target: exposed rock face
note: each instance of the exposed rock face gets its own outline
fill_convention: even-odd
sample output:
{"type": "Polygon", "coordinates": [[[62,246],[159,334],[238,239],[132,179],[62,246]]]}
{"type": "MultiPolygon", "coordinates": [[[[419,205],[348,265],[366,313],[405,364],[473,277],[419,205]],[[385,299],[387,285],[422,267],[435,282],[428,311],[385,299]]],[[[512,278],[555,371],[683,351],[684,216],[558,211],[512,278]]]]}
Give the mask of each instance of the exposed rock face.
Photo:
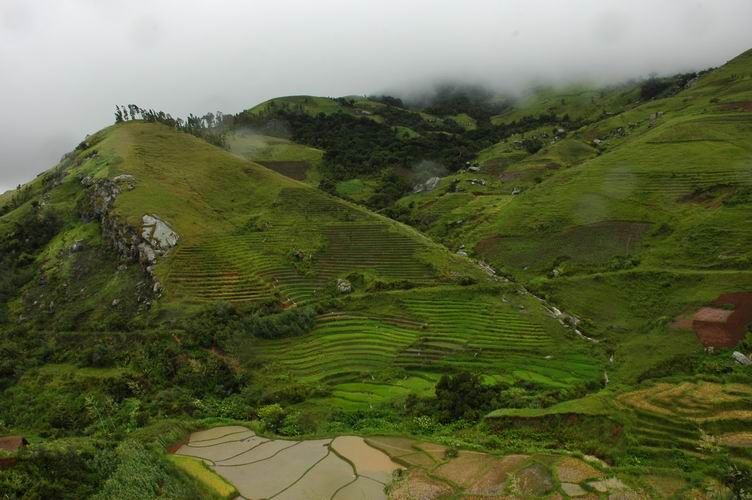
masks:
{"type": "Polygon", "coordinates": [[[752,360],[741,352],[736,351],[732,353],[732,357],[734,358],[737,363],[744,365],[752,365],[752,360]]]}
{"type": "Polygon", "coordinates": [[[352,285],[348,280],[342,279],[338,279],[337,282],[337,290],[338,292],[344,294],[353,292],[352,291],[352,285]]]}
{"type": "Polygon", "coordinates": [[[155,215],[143,215],[141,228],[135,228],[110,211],[122,188],[133,189],[135,178],[129,175],[121,175],[113,179],[93,180],[89,177],[82,179],[82,185],[87,186],[90,192],[89,206],[85,209],[83,215],[89,218],[99,220],[102,226],[103,237],[120,256],[123,260],[141,263],[146,273],[151,279],[154,293],[159,293],[162,289],[153,272],[153,267],[158,257],[166,253],[178,243],[179,236],[168,224],[155,215]]]}
{"type": "Polygon", "coordinates": [[[151,245],[151,247],[157,251],[165,252],[172,248],[177,244],[179,237],[177,233],[166,223],[154,215],[144,215],[142,219],[142,238],[151,245]]]}
{"type": "Polygon", "coordinates": [[[76,253],[81,251],[84,249],[84,245],[82,241],[83,240],[76,240],[70,248],[70,252],[72,253],[76,253]]]}
{"type": "Polygon", "coordinates": [[[431,191],[437,187],[440,182],[440,177],[434,176],[422,183],[415,185],[413,189],[415,193],[431,191]]]}

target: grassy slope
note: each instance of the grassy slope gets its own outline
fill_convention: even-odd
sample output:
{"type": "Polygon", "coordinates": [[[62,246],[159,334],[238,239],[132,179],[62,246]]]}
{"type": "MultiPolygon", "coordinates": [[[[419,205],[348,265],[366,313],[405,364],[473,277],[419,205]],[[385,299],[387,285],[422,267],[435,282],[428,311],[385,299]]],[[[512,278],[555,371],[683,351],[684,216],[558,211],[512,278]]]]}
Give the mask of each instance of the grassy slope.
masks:
{"type": "MultiPolygon", "coordinates": [[[[102,329],[117,328],[125,321],[132,318],[140,311],[138,283],[144,278],[134,266],[118,270],[119,260],[103,241],[98,223],[81,221],[77,207],[84,197],[84,190],[79,179],[86,175],[102,177],[113,171],[115,160],[100,156],[90,157],[92,149],[78,150],[69,155],[69,159],[25,185],[29,192],[29,198],[25,203],[0,218],[0,232],[2,236],[10,232],[23,215],[31,211],[33,202],[41,202],[45,209],[55,212],[62,220],[62,230],[36,255],[34,265],[39,277],[24,286],[19,296],[8,305],[11,316],[35,323],[37,327],[64,330],[73,328],[102,329]],[[56,176],[62,168],[64,173],[59,182],[45,186],[43,178],[56,176]],[[75,242],[82,244],[82,250],[74,253],[71,249],[75,242]],[[116,299],[121,303],[117,308],[107,307],[116,299]]],[[[107,135],[108,128],[89,139],[94,142],[107,135]]]]}
{"type": "Polygon", "coordinates": [[[314,115],[321,113],[328,114],[335,113],[341,111],[342,107],[336,100],[327,97],[307,96],[289,96],[285,97],[274,98],[259,104],[246,111],[251,114],[259,114],[264,112],[271,106],[281,104],[295,106],[302,106],[305,112],[314,115]]]}
{"type": "Polygon", "coordinates": [[[259,364],[269,366],[269,375],[282,380],[289,378],[311,384],[329,384],[334,392],[326,398],[327,405],[348,408],[361,408],[405,396],[410,392],[429,394],[440,375],[448,370],[464,369],[484,374],[489,382],[526,383],[549,389],[569,389],[600,380],[604,358],[590,345],[565,330],[559,323],[548,316],[536,301],[527,296],[519,295],[512,286],[462,288],[450,287],[393,292],[365,297],[343,304],[337,312],[320,315],[315,330],[303,337],[243,344],[240,348],[241,357],[252,365],[259,364]]]}
{"type": "Polygon", "coordinates": [[[230,151],[254,162],[300,162],[304,172],[305,182],[315,186],[320,179],[319,167],[322,162],[323,154],[322,150],[298,144],[286,139],[259,134],[247,129],[239,129],[231,132],[227,138],[227,145],[230,151]]]}
{"type": "MultiPolygon", "coordinates": [[[[137,265],[118,270],[119,261],[102,240],[97,222],[82,222],[76,207],[88,197],[80,179],[87,176],[99,179],[125,174],[135,176],[135,189],[122,191],[112,212],[139,230],[143,214],[155,214],[167,222],[181,236],[177,248],[161,259],[155,271],[166,290],[160,304],[182,314],[180,306],[219,300],[253,302],[271,299],[292,304],[330,296],[337,278],[356,272],[363,278],[358,293],[373,285],[406,280],[421,286],[455,282],[465,276],[484,276],[470,261],[454,256],[413,229],[368,212],[193,137],[154,123],[130,122],[101,131],[90,139],[91,146],[72,155],[70,161],[49,171],[65,170],[60,183],[45,189],[41,176],[29,184],[29,201],[0,218],[0,231],[9,232],[24,213],[31,210],[31,201],[43,199],[45,206],[63,216],[63,229],[37,256],[37,268],[45,273],[46,280],[32,280],[9,306],[11,316],[54,323],[57,328],[118,329],[120,324],[146,310],[147,292],[138,288],[143,278],[137,265]],[[83,243],[83,252],[69,251],[76,241],[83,243]]],[[[301,146],[281,144],[288,151],[301,150],[301,146]]]]}
{"type": "MultiPolygon", "coordinates": [[[[684,308],[702,303],[725,291],[751,288],[748,253],[752,240],[746,222],[752,214],[749,202],[723,203],[743,196],[752,186],[748,165],[752,159],[752,114],[726,110],[721,102],[744,100],[752,88],[752,54],[745,54],[674,98],[645,104],[631,111],[623,120],[638,121],[659,110],[666,112],[651,125],[605,150],[601,156],[558,174],[506,205],[501,217],[487,233],[506,237],[483,247],[488,257],[526,278],[544,275],[553,268],[557,257],[565,256],[571,259],[562,265],[563,276],[544,284],[557,299],[596,321],[601,327],[621,321],[628,332],[645,327],[650,318],[673,317],[684,308]],[[638,257],[641,263],[633,272],[609,273],[609,261],[621,255],[638,257]],[[636,226],[614,221],[650,223],[646,232],[636,226]],[[539,251],[543,240],[553,241],[555,249],[539,251]],[[607,273],[589,277],[595,270],[607,273]],[[726,75],[737,75],[733,82],[726,75]],[[653,289],[661,285],[663,293],[653,289]]],[[[594,128],[609,129],[611,123],[600,123],[594,128]]]]}
{"type": "Polygon", "coordinates": [[[413,230],[326,195],[308,186],[209,145],[187,134],[181,134],[155,124],[128,123],[114,129],[98,147],[103,153],[120,159],[115,172],[133,175],[138,180],[135,189],[122,193],[117,200],[114,212],[138,228],[142,214],[156,214],[171,225],[181,237],[178,247],[157,265],[156,271],[167,287],[166,302],[215,300],[248,301],[277,297],[281,300],[306,301],[352,271],[367,274],[367,281],[409,279],[425,284],[452,281],[452,272],[478,275],[471,264],[451,255],[413,230]],[[306,255],[299,263],[291,254],[297,249],[306,255]],[[384,252],[371,244],[382,240],[388,247],[384,252]]]}
{"type": "Polygon", "coordinates": [[[517,101],[516,105],[506,112],[492,118],[492,122],[496,124],[512,122],[526,116],[542,114],[552,112],[560,116],[568,113],[573,120],[597,117],[604,113],[612,113],[621,112],[625,108],[639,99],[639,86],[635,84],[626,84],[605,88],[584,84],[579,84],[563,88],[547,87],[541,87],[521,96],[517,101]]]}
{"type": "MultiPolygon", "coordinates": [[[[446,193],[439,188],[432,193],[408,196],[403,203],[415,202],[414,216],[433,234],[453,246],[473,246],[477,254],[525,280],[535,280],[540,287],[575,312],[594,320],[596,330],[631,331],[648,328],[661,317],[672,317],[685,308],[702,303],[724,290],[750,288],[748,251],[752,238],[746,223],[752,212],[742,197],[752,186],[749,165],[752,160],[752,113],[739,111],[736,103],[748,100],[752,85],[752,54],[748,53],[703,77],[692,87],[671,98],[644,103],[575,132],[530,157],[513,148],[514,137],[481,153],[479,177],[487,180],[486,191],[499,193],[491,196],[478,187],[466,187],[459,193],[446,193]],[[617,268],[633,266],[639,258],[639,266],[629,272],[613,272],[617,268]],[[512,186],[522,186],[522,194],[509,198],[512,186]],[[597,149],[591,145],[594,137],[604,141],[597,149]],[[659,282],[670,291],[656,293],[659,282]],[[554,269],[560,277],[546,279],[554,269]],[[506,165],[494,165],[494,161],[506,159],[506,165]]],[[[539,108],[538,100],[523,108],[528,114],[539,108]]],[[[629,101],[622,93],[610,97],[629,101]]]]}
{"type": "MultiPolygon", "coordinates": [[[[611,403],[614,396],[641,383],[645,373],[675,375],[664,390],[673,390],[698,362],[721,366],[732,374],[739,371],[726,352],[709,359],[691,331],[673,329],[671,325],[676,315],[690,313],[723,292],[752,290],[749,254],[752,238],[748,223],[752,214],[748,193],[752,188],[752,113],[746,110],[752,95],[752,50],[703,77],[690,88],[673,97],[644,103],[567,134],[566,138],[531,156],[513,145],[518,136],[480,153],[481,172],[455,175],[445,179],[435,192],[407,196],[400,204],[413,204],[412,215],[421,228],[454,248],[463,245],[552,298],[559,306],[584,318],[583,330],[602,338],[601,346],[614,353],[613,362],[605,366],[610,380],[609,389],[596,395],[543,409],[498,410],[493,417],[541,419],[544,427],[558,414],[603,415],[626,426],[628,456],[634,464],[647,463],[694,469],[718,452],[746,458],[743,448],[716,448],[702,436],[749,428],[749,416],[702,427],[668,411],[665,416],[611,403]],[[546,162],[555,162],[562,166],[544,172],[541,183],[529,182],[546,162]],[[487,180],[487,188],[465,185],[468,176],[487,180]],[[461,192],[446,192],[452,180],[460,180],[461,192]],[[522,186],[523,193],[510,197],[511,186],[522,186]]],[[[696,405],[694,398],[676,397],[676,409],[696,405]]],[[[520,116],[542,110],[538,102],[518,111],[520,116]]],[[[723,407],[705,399],[706,411],[720,411],[723,407]]]]}
{"type": "Polygon", "coordinates": [[[137,227],[143,214],[155,214],[170,224],[181,237],[177,247],[159,261],[155,269],[166,289],[160,305],[184,314],[184,307],[207,301],[226,300],[244,303],[272,298],[298,304],[332,296],[335,279],[356,273],[354,303],[336,306],[342,315],[354,314],[356,318],[322,317],[311,337],[259,342],[240,347],[240,359],[251,368],[261,360],[302,383],[326,383],[334,389],[329,403],[349,408],[362,404],[363,391],[357,385],[376,373],[383,387],[367,387],[365,393],[381,394],[380,400],[387,401],[413,390],[428,391],[440,372],[449,368],[470,368],[507,381],[522,380],[556,389],[579,386],[600,378],[600,361],[582,341],[572,337],[535,302],[517,295],[512,288],[472,289],[454,284],[465,275],[484,281],[483,274],[469,260],[453,255],[412,229],[337,199],[196,139],[159,125],[133,122],[108,129],[97,146],[99,164],[84,164],[68,175],[133,175],[136,187],[119,195],[113,213],[137,227]],[[419,289],[385,294],[368,292],[379,283],[407,280],[419,289]],[[292,257],[293,250],[301,250],[305,258],[292,257]]]}

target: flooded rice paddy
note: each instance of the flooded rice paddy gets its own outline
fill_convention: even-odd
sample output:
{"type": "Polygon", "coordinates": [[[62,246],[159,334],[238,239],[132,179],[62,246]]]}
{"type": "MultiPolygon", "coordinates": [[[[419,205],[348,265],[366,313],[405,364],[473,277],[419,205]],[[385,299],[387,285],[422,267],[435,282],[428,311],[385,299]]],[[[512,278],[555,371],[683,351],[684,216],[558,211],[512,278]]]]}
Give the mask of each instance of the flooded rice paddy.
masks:
{"type": "Polygon", "coordinates": [[[281,500],[308,499],[346,500],[353,499],[371,500],[386,499],[385,487],[391,482],[394,471],[402,468],[386,454],[368,445],[362,438],[353,436],[342,436],[332,439],[300,441],[269,439],[257,436],[254,432],[239,426],[225,426],[195,433],[191,436],[189,442],[178,449],[175,454],[190,456],[202,459],[217,473],[236,486],[241,496],[250,499],[272,498],[281,500]]]}

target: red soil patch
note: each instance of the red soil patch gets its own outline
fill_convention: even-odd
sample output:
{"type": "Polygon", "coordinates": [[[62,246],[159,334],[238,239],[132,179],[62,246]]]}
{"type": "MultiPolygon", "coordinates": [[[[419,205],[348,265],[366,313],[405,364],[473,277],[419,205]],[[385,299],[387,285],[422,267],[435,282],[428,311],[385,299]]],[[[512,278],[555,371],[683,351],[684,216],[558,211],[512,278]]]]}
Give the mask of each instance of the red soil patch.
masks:
{"type": "Polygon", "coordinates": [[[310,167],[308,161],[259,161],[260,164],[276,172],[296,180],[305,180],[307,176],[307,172],[310,167]]]}
{"type": "Polygon", "coordinates": [[[190,439],[190,436],[188,436],[183,439],[175,443],[171,444],[166,447],[166,451],[170,454],[174,454],[183,446],[188,444],[190,439]]]}
{"type": "Polygon", "coordinates": [[[695,313],[693,320],[693,328],[700,342],[707,347],[734,347],[744,338],[748,326],[752,321],[752,293],[744,292],[722,294],[712,303],[711,307],[703,307],[695,313]]]}
{"type": "Polygon", "coordinates": [[[452,494],[452,488],[446,484],[431,478],[423,471],[419,469],[414,469],[409,472],[407,478],[394,484],[390,492],[389,497],[394,500],[401,500],[430,499],[445,498],[452,494]]]}
{"type": "Polygon", "coordinates": [[[732,102],[724,104],[720,106],[722,110],[727,111],[739,111],[739,110],[743,111],[752,112],[752,101],[738,101],[736,102],[732,102]]]}

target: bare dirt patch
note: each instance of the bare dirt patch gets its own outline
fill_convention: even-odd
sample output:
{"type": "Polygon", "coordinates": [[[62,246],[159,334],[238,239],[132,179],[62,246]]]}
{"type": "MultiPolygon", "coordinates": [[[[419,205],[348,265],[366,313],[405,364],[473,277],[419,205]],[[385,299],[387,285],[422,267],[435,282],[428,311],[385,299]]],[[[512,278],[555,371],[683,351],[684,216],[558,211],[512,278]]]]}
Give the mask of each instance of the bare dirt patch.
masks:
{"type": "Polygon", "coordinates": [[[414,454],[419,451],[414,447],[415,441],[407,438],[395,437],[371,437],[366,438],[366,442],[370,445],[389,454],[392,457],[398,458],[407,455],[414,454]]]}
{"type": "Polygon", "coordinates": [[[460,452],[456,458],[436,468],[434,474],[464,488],[469,488],[475,483],[476,479],[487,471],[496,461],[495,457],[486,454],[471,452],[460,452]]]}
{"type": "Polygon", "coordinates": [[[717,208],[724,204],[723,202],[737,193],[737,187],[730,185],[721,184],[696,189],[692,192],[679,198],[680,202],[700,205],[709,208],[717,208]]]}
{"type": "Polygon", "coordinates": [[[661,498],[674,498],[677,493],[684,489],[687,485],[686,481],[680,478],[668,476],[646,476],[645,479],[650,486],[659,494],[661,498]]]}
{"type": "Polygon", "coordinates": [[[554,486],[554,482],[550,472],[547,468],[540,464],[533,464],[518,472],[516,476],[520,492],[525,496],[540,497],[551,491],[554,486]]]}
{"type": "Polygon", "coordinates": [[[478,495],[499,495],[503,493],[510,475],[530,458],[528,455],[510,455],[504,457],[495,459],[489,468],[475,479],[473,485],[466,489],[469,494],[478,495]]]}
{"type": "Polygon", "coordinates": [[[415,445],[429,455],[436,461],[443,461],[446,457],[447,447],[439,444],[427,442],[422,442],[415,445]]]}
{"type": "Polygon", "coordinates": [[[569,483],[562,483],[561,485],[562,491],[570,497],[581,497],[587,495],[587,491],[577,484],[569,483]]]}
{"type": "Polygon", "coordinates": [[[720,108],[725,111],[741,111],[752,112],[752,101],[737,101],[721,104],[720,108]]]}
{"type": "Polygon", "coordinates": [[[413,469],[408,474],[406,478],[394,484],[390,492],[389,498],[392,500],[431,500],[441,498],[448,497],[453,493],[453,489],[448,485],[437,480],[430,478],[423,470],[417,469],[413,469]]]}
{"type": "Polygon", "coordinates": [[[307,173],[310,167],[309,163],[306,161],[259,161],[260,164],[276,172],[296,180],[304,181],[307,177],[307,173]]]}
{"type": "Polygon", "coordinates": [[[561,460],[556,467],[556,472],[558,477],[561,482],[575,483],[579,483],[587,479],[596,478],[601,478],[604,474],[602,472],[583,461],[573,457],[568,457],[561,460]]]}

